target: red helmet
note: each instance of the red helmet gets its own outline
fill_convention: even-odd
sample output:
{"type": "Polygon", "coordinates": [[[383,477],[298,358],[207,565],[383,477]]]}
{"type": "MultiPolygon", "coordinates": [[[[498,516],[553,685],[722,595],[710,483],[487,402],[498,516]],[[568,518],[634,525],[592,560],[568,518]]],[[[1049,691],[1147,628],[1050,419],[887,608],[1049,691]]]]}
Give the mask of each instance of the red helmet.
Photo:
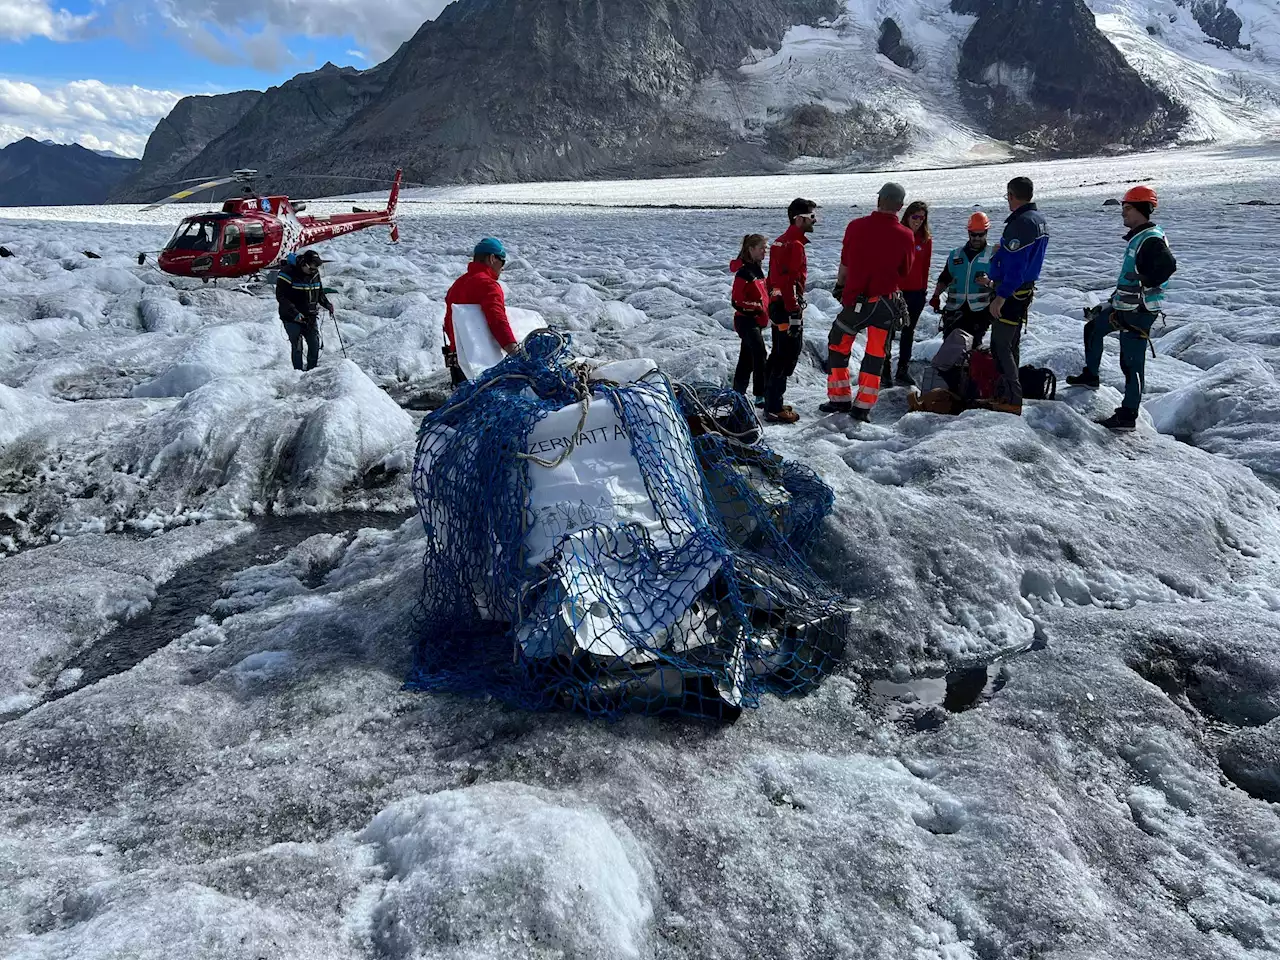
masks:
{"type": "Polygon", "coordinates": [[[969,232],[985,232],[989,230],[990,224],[990,218],[984,213],[979,211],[972,214],[968,221],[967,228],[969,232]]]}
{"type": "Polygon", "coordinates": [[[1131,188],[1125,193],[1122,199],[1122,203],[1137,203],[1142,202],[1154,205],[1158,204],[1157,194],[1153,188],[1143,185],[1139,185],[1131,188]]]}

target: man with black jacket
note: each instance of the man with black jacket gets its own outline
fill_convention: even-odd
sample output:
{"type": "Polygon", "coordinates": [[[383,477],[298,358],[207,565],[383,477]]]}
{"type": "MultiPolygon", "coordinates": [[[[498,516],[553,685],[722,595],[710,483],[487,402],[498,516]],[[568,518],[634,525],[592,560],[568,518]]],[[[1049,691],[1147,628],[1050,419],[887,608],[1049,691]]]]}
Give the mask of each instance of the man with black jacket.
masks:
{"type": "Polygon", "coordinates": [[[1117,331],[1120,342],[1120,365],[1125,377],[1125,389],[1122,404],[1110,417],[1099,422],[1113,431],[1134,431],[1144,386],[1145,364],[1151,329],[1163,306],[1165,289],[1177,266],[1162,229],[1150,220],[1158,202],[1156,191],[1140,184],[1127,191],[1122,200],[1122,221],[1128,229],[1126,251],[1115,290],[1107,304],[1091,312],[1092,317],[1084,328],[1085,364],[1081,374],[1066,377],[1067,384],[1095,389],[1100,385],[1099,370],[1106,336],[1117,331]]]}
{"type": "Polygon", "coordinates": [[[333,316],[334,308],[324,292],[319,270],[322,260],[314,250],[308,250],[282,266],[276,281],[276,296],[280,316],[290,341],[292,365],[297,370],[311,370],[317,365],[321,348],[318,313],[321,306],[333,316]],[[306,363],[304,368],[302,347],[304,339],[307,347],[306,363]]]}

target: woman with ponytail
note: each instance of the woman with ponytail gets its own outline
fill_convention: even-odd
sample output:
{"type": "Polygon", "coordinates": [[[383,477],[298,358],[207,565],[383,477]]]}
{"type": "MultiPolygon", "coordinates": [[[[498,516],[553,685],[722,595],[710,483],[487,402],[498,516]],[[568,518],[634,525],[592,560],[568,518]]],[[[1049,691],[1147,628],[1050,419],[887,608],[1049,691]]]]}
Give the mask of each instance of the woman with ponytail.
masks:
{"type": "Polygon", "coordinates": [[[735,274],[730,301],[735,309],[734,328],[741,340],[740,354],[733,380],[733,389],[744,394],[750,381],[753,389],[755,407],[764,407],[767,350],[762,332],[769,324],[767,309],[768,297],[762,263],[767,251],[767,238],[759,234],[744,235],[739,256],[729,264],[735,274]]]}
{"type": "Polygon", "coordinates": [[[912,273],[902,284],[902,292],[909,314],[899,333],[899,353],[896,375],[892,381],[889,377],[892,351],[892,335],[887,342],[882,378],[882,384],[887,385],[891,383],[901,386],[911,386],[916,383],[908,371],[912,356],[916,326],[926,304],[932,253],[932,243],[928,203],[919,199],[907,205],[900,221],[911,230],[915,239],[912,273]]]}

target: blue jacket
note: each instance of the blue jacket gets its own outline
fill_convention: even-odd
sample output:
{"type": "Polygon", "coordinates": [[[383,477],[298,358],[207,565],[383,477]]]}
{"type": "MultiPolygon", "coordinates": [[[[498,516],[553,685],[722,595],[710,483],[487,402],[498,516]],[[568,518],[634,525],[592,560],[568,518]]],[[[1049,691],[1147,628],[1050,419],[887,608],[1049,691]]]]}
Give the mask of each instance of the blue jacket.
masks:
{"type": "Polygon", "coordinates": [[[1015,291],[1033,284],[1039,279],[1048,244],[1047,224],[1035,203],[1027,203],[1018,208],[1007,218],[999,247],[992,259],[990,275],[996,286],[996,295],[1005,298],[1012,296],[1015,291]]]}

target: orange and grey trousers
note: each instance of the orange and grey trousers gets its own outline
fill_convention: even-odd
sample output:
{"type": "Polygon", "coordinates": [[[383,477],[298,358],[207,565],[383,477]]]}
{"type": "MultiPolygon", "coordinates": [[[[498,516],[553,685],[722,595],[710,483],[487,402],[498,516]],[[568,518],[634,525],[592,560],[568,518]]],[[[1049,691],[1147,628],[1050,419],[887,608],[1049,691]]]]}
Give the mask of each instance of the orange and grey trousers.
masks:
{"type": "Polygon", "coordinates": [[[888,338],[896,320],[896,315],[888,298],[876,298],[858,301],[843,308],[837,316],[829,334],[827,364],[828,373],[827,386],[828,399],[835,403],[851,403],[857,407],[868,410],[877,403],[888,338]],[[856,394],[850,374],[850,356],[856,336],[864,329],[867,335],[865,353],[858,373],[856,394]]]}

